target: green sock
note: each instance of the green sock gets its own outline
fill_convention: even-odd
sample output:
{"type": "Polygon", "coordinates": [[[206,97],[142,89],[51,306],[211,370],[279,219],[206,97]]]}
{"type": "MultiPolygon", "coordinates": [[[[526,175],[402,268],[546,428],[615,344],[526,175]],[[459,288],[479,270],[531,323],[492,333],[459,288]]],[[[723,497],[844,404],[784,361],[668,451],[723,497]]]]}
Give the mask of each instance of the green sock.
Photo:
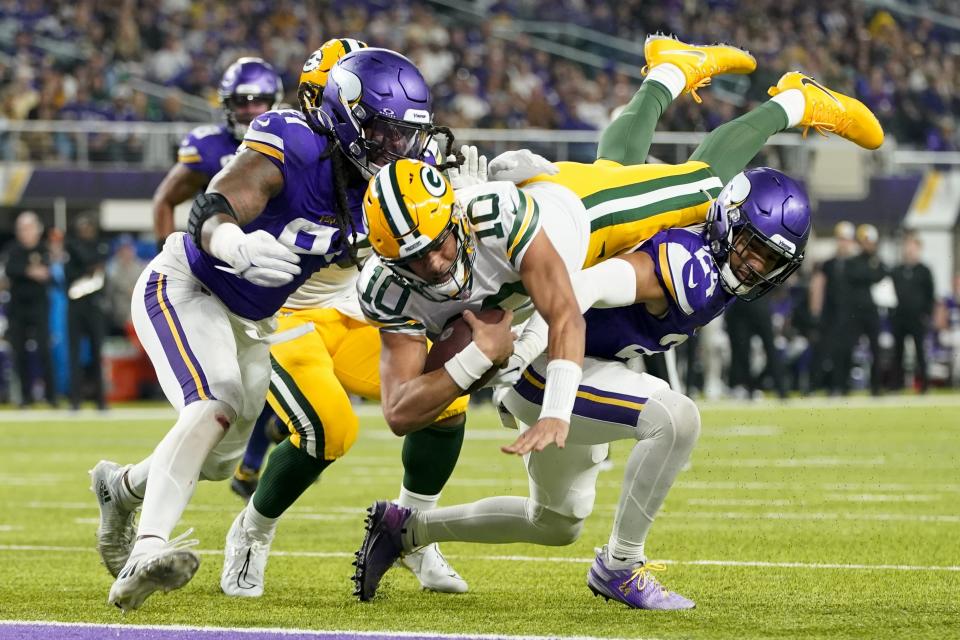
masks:
{"type": "Polygon", "coordinates": [[[769,137],[788,128],[788,120],[785,112],[781,106],[773,102],[767,102],[759,107],[717,128],[709,134],[691,156],[689,160],[697,160],[709,164],[714,172],[725,184],[735,175],[741,172],[766,143],[769,137]]]}
{"type": "Polygon", "coordinates": [[[319,460],[294,446],[288,439],[276,446],[269,456],[267,466],[260,479],[259,484],[253,497],[254,506],[259,513],[269,518],[278,518],[315,482],[323,470],[334,461],[319,460]]]}
{"type": "Polygon", "coordinates": [[[661,82],[646,80],[618,117],[606,127],[601,135],[597,155],[598,159],[608,159],[624,165],[642,164],[646,162],[650,147],[657,123],[664,111],[674,101],[670,92],[661,82]]]}
{"type": "Polygon", "coordinates": [[[440,493],[455,468],[462,445],[465,429],[465,418],[459,425],[439,426],[435,424],[406,436],[403,443],[402,458],[404,469],[403,487],[409,491],[424,495],[435,495],[440,493]]]}

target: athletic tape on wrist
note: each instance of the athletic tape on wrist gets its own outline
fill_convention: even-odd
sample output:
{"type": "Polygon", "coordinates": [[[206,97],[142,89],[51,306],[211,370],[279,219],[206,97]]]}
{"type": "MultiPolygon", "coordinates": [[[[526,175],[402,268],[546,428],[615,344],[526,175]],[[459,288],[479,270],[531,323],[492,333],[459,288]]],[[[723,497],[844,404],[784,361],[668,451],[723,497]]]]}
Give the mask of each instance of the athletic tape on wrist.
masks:
{"type": "Polygon", "coordinates": [[[444,367],[453,380],[460,388],[465,390],[478,380],[493,366],[493,362],[482,352],[475,342],[470,342],[465,348],[445,363],[444,367]]]}
{"type": "Polygon", "coordinates": [[[549,362],[546,369],[544,397],[540,412],[539,419],[556,418],[569,423],[580,382],[582,378],[582,367],[573,361],[560,359],[554,359],[549,362]]]}

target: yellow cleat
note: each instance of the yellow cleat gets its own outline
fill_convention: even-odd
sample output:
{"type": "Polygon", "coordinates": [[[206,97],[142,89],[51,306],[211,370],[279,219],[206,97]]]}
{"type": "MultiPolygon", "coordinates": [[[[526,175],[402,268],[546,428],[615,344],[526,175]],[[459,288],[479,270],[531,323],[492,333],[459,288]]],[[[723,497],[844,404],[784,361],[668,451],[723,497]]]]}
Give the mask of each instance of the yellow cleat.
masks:
{"type": "Polygon", "coordinates": [[[672,63],[682,70],[686,78],[686,86],[683,92],[690,92],[696,102],[701,103],[697,90],[710,84],[713,76],[727,73],[744,74],[752,73],[756,68],[756,61],[752,55],[745,51],[729,45],[717,45],[703,46],[686,44],[672,37],[663,35],[651,35],[645,41],[644,52],[647,64],[641,72],[645,75],[651,69],[663,63],[672,63]]]}
{"type": "Polygon", "coordinates": [[[811,127],[824,136],[829,132],[847,139],[867,149],[876,149],[883,143],[884,135],[882,128],[875,115],[860,101],[826,88],[815,80],[799,72],[789,72],[783,75],[775,87],[771,87],[767,92],[772,96],[793,89],[802,91],[806,102],[803,118],[798,125],[804,127],[804,137],[811,127]]]}

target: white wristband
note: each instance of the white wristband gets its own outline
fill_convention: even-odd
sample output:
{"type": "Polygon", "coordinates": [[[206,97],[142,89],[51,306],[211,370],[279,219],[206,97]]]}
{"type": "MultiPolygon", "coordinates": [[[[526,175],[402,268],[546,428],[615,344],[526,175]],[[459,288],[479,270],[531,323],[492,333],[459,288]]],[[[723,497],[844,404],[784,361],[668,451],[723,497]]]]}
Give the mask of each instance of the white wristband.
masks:
{"type": "Polygon", "coordinates": [[[493,362],[482,352],[475,342],[471,341],[466,347],[445,363],[444,368],[459,387],[465,390],[478,380],[493,366],[493,362]]]}
{"type": "Polygon", "coordinates": [[[560,359],[554,359],[549,362],[546,369],[544,397],[540,412],[539,419],[556,418],[569,423],[580,382],[582,378],[582,367],[573,361],[560,359]]]}
{"type": "Polygon", "coordinates": [[[222,222],[216,226],[210,238],[209,244],[210,248],[210,255],[232,265],[234,255],[242,241],[245,234],[241,228],[236,224],[228,222],[222,222]]]}

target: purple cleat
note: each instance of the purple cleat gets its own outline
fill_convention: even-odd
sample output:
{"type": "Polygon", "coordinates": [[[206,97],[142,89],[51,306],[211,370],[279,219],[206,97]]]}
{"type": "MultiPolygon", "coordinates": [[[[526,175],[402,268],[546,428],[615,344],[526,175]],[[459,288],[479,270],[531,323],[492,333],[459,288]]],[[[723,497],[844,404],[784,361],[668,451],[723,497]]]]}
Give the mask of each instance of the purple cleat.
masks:
{"type": "Polygon", "coordinates": [[[412,513],[411,509],[399,506],[387,501],[377,501],[367,511],[368,515],[365,521],[366,534],[360,548],[356,553],[354,581],[356,585],[355,595],[362,601],[369,601],[375,594],[383,575],[392,567],[403,551],[401,536],[406,522],[412,513]]]}
{"type": "Polygon", "coordinates": [[[595,595],[602,596],[607,600],[613,599],[623,603],[632,608],[651,610],[672,610],[691,609],[695,607],[694,602],[663,587],[651,572],[666,570],[665,565],[653,563],[638,564],[624,569],[610,569],[605,565],[606,547],[597,551],[596,557],[587,577],[587,585],[595,595]]]}

